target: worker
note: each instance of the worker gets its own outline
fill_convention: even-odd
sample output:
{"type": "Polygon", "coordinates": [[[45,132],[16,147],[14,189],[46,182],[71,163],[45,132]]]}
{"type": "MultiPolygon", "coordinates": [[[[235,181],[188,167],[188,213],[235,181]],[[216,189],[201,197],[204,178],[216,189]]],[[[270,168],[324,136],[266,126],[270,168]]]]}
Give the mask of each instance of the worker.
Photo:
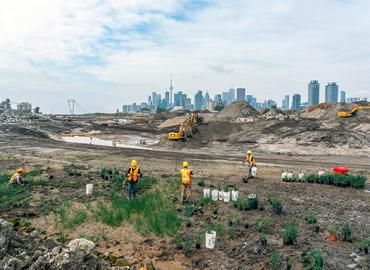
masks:
{"type": "Polygon", "coordinates": [[[188,169],[189,165],[187,161],[184,161],[182,165],[183,165],[183,169],[180,170],[181,178],[182,178],[181,191],[181,197],[180,201],[182,205],[185,201],[189,201],[191,198],[191,180],[192,172],[189,168],[188,169]]]}
{"type": "Polygon", "coordinates": [[[253,178],[252,172],[252,168],[256,166],[255,158],[254,157],[251,150],[249,150],[248,149],[247,154],[245,161],[243,161],[243,165],[246,161],[248,165],[248,174],[247,179],[253,178]]]}
{"type": "Polygon", "coordinates": [[[129,200],[131,200],[132,194],[134,198],[136,197],[137,189],[137,185],[140,175],[141,177],[141,172],[139,167],[137,166],[137,162],[136,160],[132,160],[131,162],[131,166],[128,170],[127,172],[128,182],[128,186],[129,200]]]}
{"type": "Polygon", "coordinates": [[[16,173],[14,173],[10,179],[9,184],[9,185],[16,184],[20,185],[24,185],[24,179],[22,175],[25,173],[25,169],[23,168],[19,168],[16,173]]]}

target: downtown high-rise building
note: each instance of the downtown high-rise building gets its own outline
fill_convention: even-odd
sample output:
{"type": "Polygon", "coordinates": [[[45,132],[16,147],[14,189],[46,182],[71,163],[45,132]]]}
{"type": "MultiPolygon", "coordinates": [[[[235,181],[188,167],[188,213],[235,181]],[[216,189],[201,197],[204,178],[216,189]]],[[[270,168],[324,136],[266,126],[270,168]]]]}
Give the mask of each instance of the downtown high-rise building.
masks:
{"type": "Polygon", "coordinates": [[[203,105],[204,107],[204,99],[203,94],[201,90],[200,90],[195,94],[194,99],[194,110],[202,110],[204,109],[203,105]]]}
{"type": "Polygon", "coordinates": [[[346,99],[346,92],[345,91],[341,91],[340,94],[340,101],[341,103],[345,103],[346,99]]]}
{"type": "Polygon", "coordinates": [[[246,95],[246,100],[252,107],[257,108],[257,100],[254,96],[253,98],[253,95],[246,95]]]}
{"type": "Polygon", "coordinates": [[[214,97],[214,103],[217,104],[222,104],[222,98],[220,94],[216,94],[214,97]]]}
{"type": "Polygon", "coordinates": [[[290,107],[289,108],[290,104],[290,97],[289,95],[285,95],[284,99],[282,101],[282,108],[285,109],[289,109],[290,107]]]}
{"type": "Polygon", "coordinates": [[[316,105],[320,103],[320,85],[318,81],[316,80],[312,80],[308,85],[308,106],[311,106],[316,105]]]}
{"type": "Polygon", "coordinates": [[[338,102],[338,85],[334,82],[330,82],[332,83],[328,83],[325,88],[325,102],[330,103],[334,103],[338,102]]]}
{"type": "Polygon", "coordinates": [[[246,92],[245,88],[237,88],[236,99],[236,100],[241,101],[245,101],[246,92]]]}
{"type": "Polygon", "coordinates": [[[299,94],[294,94],[292,97],[292,104],[291,109],[293,110],[297,110],[301,109],[301,95],[299,94]]]}
{"type": "Polygon", "coordinates": [[[230,88],[229,91],[229,95],[230,103],[234,102],[236,99],[235,90],[234,88],[230,88]]]}

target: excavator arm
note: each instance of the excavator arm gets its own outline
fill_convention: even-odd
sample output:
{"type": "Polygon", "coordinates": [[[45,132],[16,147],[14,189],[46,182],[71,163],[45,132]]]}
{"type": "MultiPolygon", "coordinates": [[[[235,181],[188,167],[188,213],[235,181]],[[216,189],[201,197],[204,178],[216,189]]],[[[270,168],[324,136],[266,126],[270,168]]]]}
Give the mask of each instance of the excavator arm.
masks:
{"type": "Polygon", "coordinates": [[[337,113],[338,117],[343,118],[351,117],[355,115],[356,115],[359,110],[370,109],[370,105],[363,106],[359,105],[357,106],[356,106],[349,112],[344,111],[340,111],[337,113]]]}

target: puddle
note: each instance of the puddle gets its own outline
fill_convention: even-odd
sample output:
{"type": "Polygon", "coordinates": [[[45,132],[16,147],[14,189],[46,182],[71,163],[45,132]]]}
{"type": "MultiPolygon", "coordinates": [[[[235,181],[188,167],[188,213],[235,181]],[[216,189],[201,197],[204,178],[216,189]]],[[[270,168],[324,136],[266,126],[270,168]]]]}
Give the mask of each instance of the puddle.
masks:
{"type": "Polygon", "coordinates": [[[156,144],[160,141],[157,139],[139,136],[131,135],[129,136],[121,136],[117,138],[99,138],[91,136],[92,137],[80,136],[63,136],[58,138],[63,141],[73,143],[90,144],[94,145],[105,146],[125,148],[148,149],[153,149],[150,147],[156,144]]]}

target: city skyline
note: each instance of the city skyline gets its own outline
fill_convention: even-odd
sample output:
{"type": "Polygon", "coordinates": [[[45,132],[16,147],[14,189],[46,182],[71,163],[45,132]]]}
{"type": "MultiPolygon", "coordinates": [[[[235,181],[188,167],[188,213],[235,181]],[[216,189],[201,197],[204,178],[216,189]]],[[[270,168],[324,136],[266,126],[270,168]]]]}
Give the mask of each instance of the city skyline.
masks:
{"type": "MultiPolygon", "coordinates": [[[[175,88],[186,91],[192,98],[199,89],[208,90],[212,96],[233,84],[235,88],[244,87],[260,100],[271,98],[279,102],[287,92],[291,95],[298,91],[302,93],[302,100],[307,100],[307,82],[313,79],[320,81],[323,87],[329,82],[335,81],[351,96],[364,96],[370,98],[370,67],[368,63],[370,30],[369,1],[364,0],[282,1],[223,0],[189,1],[170,0],[166,1],[151,0],[122,1],[108,0],[63,1],[59,0],[3,0],[0,5],[0,95],[2,99],[9,97],[17,102],[28,101],[42,108],[44,112],[68,112],[67,99],[74,99],[88,112],[113,112],[123,104],[146,99],[148,94],[155,89],[163,91],[169,87],[169,79],[172,71],[175,88]]],[[[320,97],[323,101],[323,90],[320,97]]]]}

